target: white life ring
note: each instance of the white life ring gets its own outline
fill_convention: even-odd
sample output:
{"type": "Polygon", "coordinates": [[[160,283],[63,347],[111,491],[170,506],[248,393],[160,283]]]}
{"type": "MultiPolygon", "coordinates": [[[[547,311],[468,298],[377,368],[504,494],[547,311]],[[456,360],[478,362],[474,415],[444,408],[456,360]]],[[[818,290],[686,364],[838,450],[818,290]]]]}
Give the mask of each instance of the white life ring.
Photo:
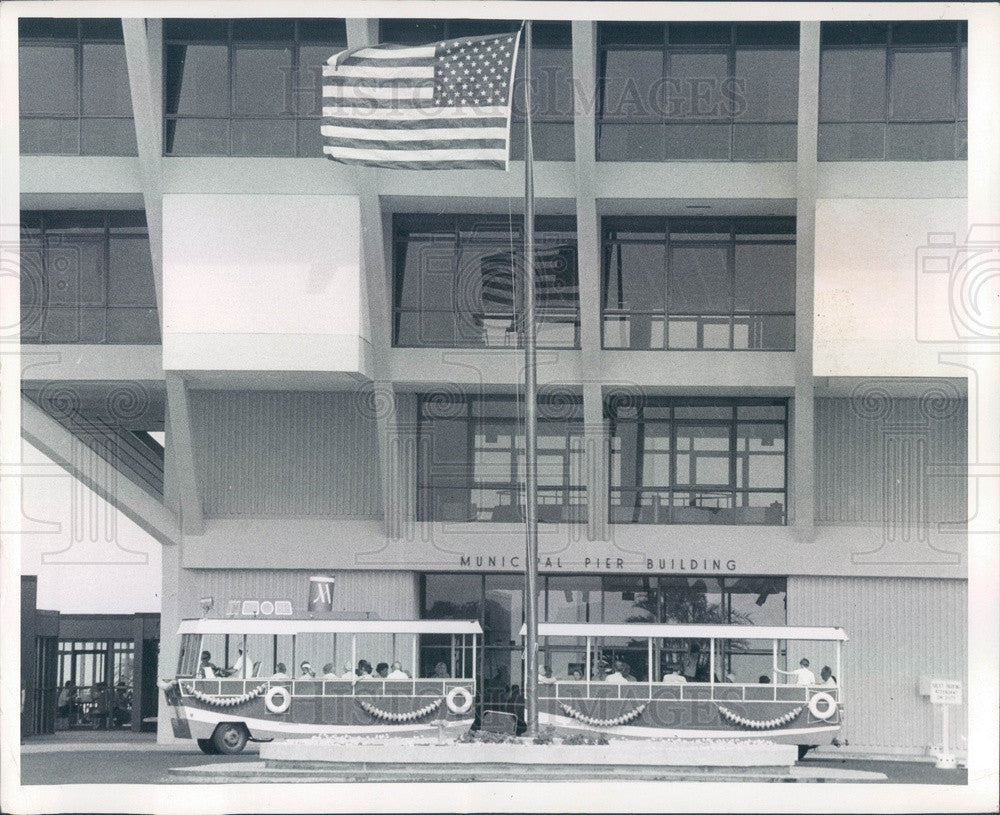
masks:
{"type": "Polygon", "coordinates": [[[837,702],[829,693],[823,692],[819,692],[812,696],[808,704],[809,712],[816,718],[820,720],[828,720],[836,713],[837,707],[837,702]]]}
{"type": "Polygon", "coordinates": [[[459,686],[450,690],[446,696],[446,700],[449,710],[456,714],[463,714],[468,712],[472,707],[474,702],[472,694],[464,687],[459,686]],[[460,696],[463,701],[458,701],[460,696]]]}
{"type": "Polygon", "coordinates": [[[289,708],[291,704],[291,696],[287,688],[280,686],[275,686],[270,688],[265,697],[265,705],[268,711],[275,714],[280,714],[286,712],[289,708]]]}

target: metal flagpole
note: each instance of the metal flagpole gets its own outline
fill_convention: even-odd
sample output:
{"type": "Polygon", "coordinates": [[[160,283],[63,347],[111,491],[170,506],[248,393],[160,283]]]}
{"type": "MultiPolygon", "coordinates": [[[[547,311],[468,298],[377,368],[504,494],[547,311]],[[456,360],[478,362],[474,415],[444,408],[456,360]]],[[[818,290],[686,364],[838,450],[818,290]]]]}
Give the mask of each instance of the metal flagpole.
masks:
{"type": "Polygon", "coordinates": [[[524,65],[525,133],[525,212],[524,280],[525,415],[526,491],[525,513],[526,529],[525,578],[526,671],[525,680],[525,717],[528,736],[538,735],[538,651],[537,602],[538,598],[537,445],[537,386],[536,363],[534,212],[532,118],[531,87],[532,24],[529,19],[524,25],[525,60],[524,65]]]}

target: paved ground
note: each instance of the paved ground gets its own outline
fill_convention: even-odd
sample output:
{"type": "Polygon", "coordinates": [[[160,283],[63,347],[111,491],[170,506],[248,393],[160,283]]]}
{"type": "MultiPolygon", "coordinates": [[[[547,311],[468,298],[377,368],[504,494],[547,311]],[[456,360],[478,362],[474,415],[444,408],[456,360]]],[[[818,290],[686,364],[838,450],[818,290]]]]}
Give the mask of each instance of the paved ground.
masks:
{"type": "MultiPolygon", "coordinates": [[[[258,753],[252,746],[248,752],[234,757],[204,755],[195,747],[157,746],[151,734],[67,734],[29,739],[22,747],[22,784],[111,783],[145,784],[177,783],[167,775],[170,768],[229,763],[238,764],[259,761],[258,753]]],[[[930,784],[967,784],[967,770],[937,770],[931,763],[823,758],[809,756],[799,763],[799,767],[856,770],[886,773],[889,783],[930,784]]]]}

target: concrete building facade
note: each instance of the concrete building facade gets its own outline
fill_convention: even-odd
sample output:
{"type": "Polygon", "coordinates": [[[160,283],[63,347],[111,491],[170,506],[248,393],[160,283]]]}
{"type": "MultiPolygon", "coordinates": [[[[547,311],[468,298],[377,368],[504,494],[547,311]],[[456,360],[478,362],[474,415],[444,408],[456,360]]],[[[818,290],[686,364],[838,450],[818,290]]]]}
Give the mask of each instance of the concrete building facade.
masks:
{"type": "MultiPolygon", "coordinates": [[[[792,22],[552,22],[537,28],[536,185],[540,268],[540,556],[542,619],[622,622],[631,619],[843,626],[851,637],[842,668],[851,695],[843,732],[855,750],[926,755],[940,734],[920,677],[966,678],[969,371],[939,355],[940,345],[965,329],[949,305],[948,276],[967,234],[967,68],[978,52],[963,21],[792,22]]],[[[21,82],[35,90],[54,66],[77,83],[32,101],[22,92],[22,433],[163,543],[160,675],[174,671],[177,622],[240,599],[287,600],[304,612],[310,575],[335,576],[334,608],[391,617],[477,615],[486,628],[483,674],[517,682],[523,555],[518,398],[522,373],[515,277],[522,231],[522,162],[513,160],[509,172],[357,170],[322,158],[318,66],[334,51],[384,41],[420,42],[517,28],[504,20],[21,20],[21,82]]],[[[725,654],[734,673],[756,671],[755,653],[725,654]]],[[[963,706],[950,738],[961,746],[968,712],[963,706]]]]}

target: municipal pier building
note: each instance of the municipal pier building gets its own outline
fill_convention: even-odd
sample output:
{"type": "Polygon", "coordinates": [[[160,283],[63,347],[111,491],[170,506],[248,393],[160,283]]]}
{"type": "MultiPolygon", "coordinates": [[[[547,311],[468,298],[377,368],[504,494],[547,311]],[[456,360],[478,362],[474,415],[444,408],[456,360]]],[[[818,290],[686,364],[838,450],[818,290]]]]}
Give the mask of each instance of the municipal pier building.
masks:
{"type": "MultiPolygon", "coordinates": [[[[853,752],[926,756],[940,741],[940,714],[926,696],[928,677],[966,681],[968,370],[939,352],[977,328],[963,318],[948,279],[966,244],[969,28],[964,20],[790,21],[536,22],[533,57],[539,369],[540,620],[840,626],[848,633],[841,678],[850,695],[843,730],[853,752]]],[[[523,370],[516,277],[523,251],[523,105],[515,99],[510,171],[359,169],[323,157],[321,65],[336,51],[382,42],[414,44],[518,29],[520,22],[498,19],[21,19],[19,30],[23,437],[110,500],[163,544],[159,677],[175,673],[179,620],[256,605],[260,613],[306,613],[312,576],[332,576],[334,610],[392,618],[478,618],[486,633],[480,675],[504,684],[520,683],[523,565],[523,370]]],[[[724,654],[727,672],[756,679],[772,656],[749,645],[724,654]]],[[[832,658],[820,645],[784,656],[790,668],[807,656],[816,672],[832,658]]],[[[964,750],[968,709],[951,716],[951,743],[964,750]]],[[[173,738],[161,714],[160,739],[173,738]]]]}

